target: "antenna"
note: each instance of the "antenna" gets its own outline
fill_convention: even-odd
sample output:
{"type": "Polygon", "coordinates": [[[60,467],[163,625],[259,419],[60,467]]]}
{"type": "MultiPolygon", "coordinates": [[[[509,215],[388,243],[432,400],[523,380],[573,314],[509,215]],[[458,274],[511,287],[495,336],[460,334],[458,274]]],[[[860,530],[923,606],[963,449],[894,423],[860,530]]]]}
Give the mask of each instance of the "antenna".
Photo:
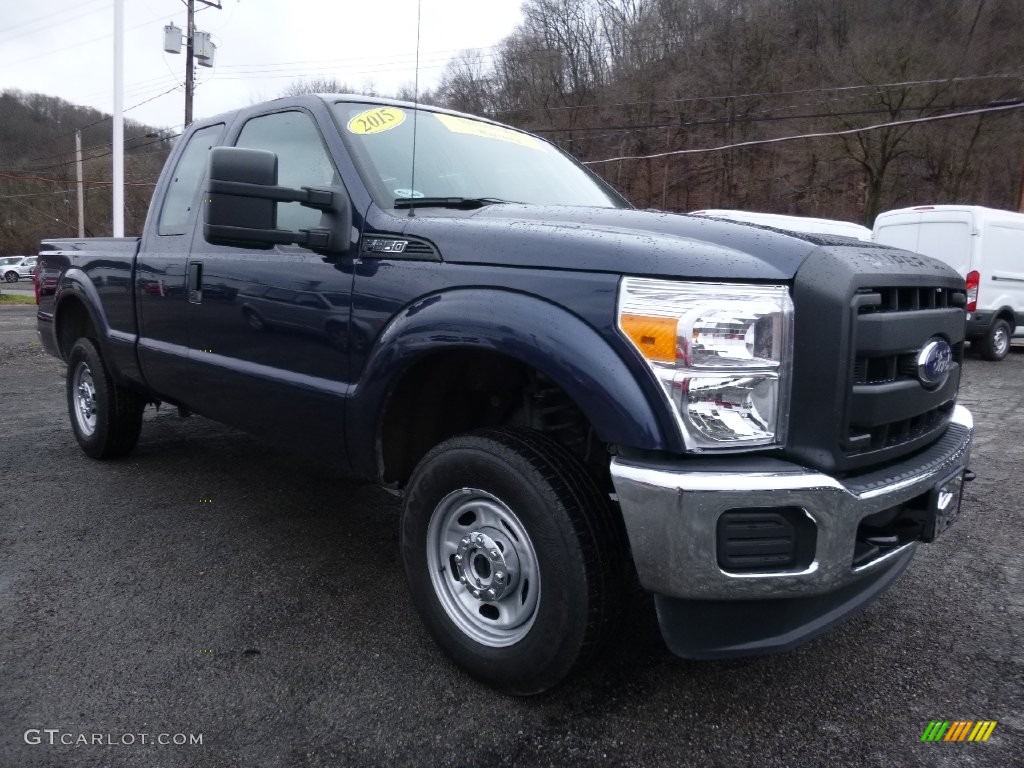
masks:
{"type": "Polygon", "coordinates": [[[415,196],[415,173],[416,151],[416,143],[418,116],[418,88],[419,66],[421,15],[422,0],[417,0],[417,30],[415,64],[414,91],[414,107],[412,159],[412,163],[410,185],[410,203],[408,217],[415,217],[415,204],[411,201],[415,196]]]}

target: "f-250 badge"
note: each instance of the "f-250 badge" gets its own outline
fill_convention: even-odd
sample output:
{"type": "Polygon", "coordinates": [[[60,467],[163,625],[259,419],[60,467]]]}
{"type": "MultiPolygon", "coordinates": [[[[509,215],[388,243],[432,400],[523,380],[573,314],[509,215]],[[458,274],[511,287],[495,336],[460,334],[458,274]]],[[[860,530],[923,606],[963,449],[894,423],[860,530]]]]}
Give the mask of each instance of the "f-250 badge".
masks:
{"type": "Polygon", "coordinates": [[[364,244],[364,251],[370,252],[387,253],[403,253],[408,245],[408,241],[402,240],[380,239],[369,239],[364,244]]]}

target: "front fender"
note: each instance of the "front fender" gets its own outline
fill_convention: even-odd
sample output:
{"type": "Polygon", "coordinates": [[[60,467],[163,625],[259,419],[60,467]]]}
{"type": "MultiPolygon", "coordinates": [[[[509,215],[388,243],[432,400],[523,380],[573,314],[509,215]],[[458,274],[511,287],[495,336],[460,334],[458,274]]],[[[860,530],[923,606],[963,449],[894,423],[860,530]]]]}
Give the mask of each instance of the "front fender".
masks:
{"type": "MultiPolygon", "coordinates": [[[[407,370],[430,353],[460,348],[492,352],[514,359],[541,372],[557,383],[583,412],[602,441],[637,448],[678,452],[684,450],[670,413],[655,383],[638,361],[628,361],[592,327],[560,306],[534,296],[508,291],[475,288],[452,290],[424,297],[398,314],[377,338],[352,399],[347,419],[352,456],[367,457],[375,456],[374,441],[387,397],[407,370]]],[[[359,469],[375,474],[377,469],[368,465],[359,469]]]]}

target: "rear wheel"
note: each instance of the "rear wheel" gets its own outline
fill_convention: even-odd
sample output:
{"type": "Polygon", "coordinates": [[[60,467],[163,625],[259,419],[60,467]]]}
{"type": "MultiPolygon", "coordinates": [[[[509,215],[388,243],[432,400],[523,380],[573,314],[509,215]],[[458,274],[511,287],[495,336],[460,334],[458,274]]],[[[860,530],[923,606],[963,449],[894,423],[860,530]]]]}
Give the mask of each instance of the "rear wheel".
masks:
{"type": "Polygon", "coordinates": [[[15,271],[7,271],[4,276],[5,280],[10,283],[17,282],[19,278],[19,274],[15,271]]]}
{"type": "Polygon", "coordinates": [[[74,344],[68,357],[67,385],[66,389],[69,414],[74,434],[82,449],[90,457],[104,459],[125,456],[133,450],[139,437],[145,401],[135,392],[115,385],[94,342],[90,339],[80,338],[74,344]]]}
{"type": "Polygon", "coordinates": [[[590,659],[606,644],[618,621],[625,579],[625,553],[611,504],[578,460],[558,444],[540,434],[524,430],[487,430],[451,439],[434,448],[418,465],[408,485],[402,521],[402,554],[414,602],[426,626],[444,651],[474,676],[511,694],[528,695],[547,690],[590,659]]]}
{"type": "Polygon", "coordinates": [[[984,359],[995,361],[1000,361],[1008,354],[1011,344],[1012,330],[1008,321],[1000,318],[993,323],[985,337],[979,340],[979,352],[984,359]]]}

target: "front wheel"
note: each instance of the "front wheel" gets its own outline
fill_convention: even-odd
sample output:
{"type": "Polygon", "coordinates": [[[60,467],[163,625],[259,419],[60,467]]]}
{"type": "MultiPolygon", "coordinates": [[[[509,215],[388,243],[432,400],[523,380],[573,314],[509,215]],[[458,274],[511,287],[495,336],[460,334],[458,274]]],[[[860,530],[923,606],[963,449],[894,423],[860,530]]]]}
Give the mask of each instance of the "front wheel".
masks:
{"type": "Polygon", "coordinates": [[[83,451],[92,458],[105,459],[125,456],[135,448],[140,432],[145,401],[135,392],[115,385],[94,341],[81,337],[74,344],[68,357],[66,388],[68,409],[73,431],[83,451]]]}
{"type": "Polygon", "coordinates": [[[426,626],[443,650],[474,676],[511,694],[528,695],[547,690],[597,654],[613,633],[621,607],[626,560],[621,535],[609,501],[577,459],[554,441],[528,430],[487,430],[450,439],[430,451],[415,470],[407,489],[401,532],[402,555],[413,600],[426,626]]]}
{"type": "Polygon", "coordinates": [[[1010,349],[1011,344],[1012,330],[1008,321],[1000,318],[993,323],[985,337],[980,340],[980,354],[985,360],[999,361],[1006,357],[1010,349]]]}

